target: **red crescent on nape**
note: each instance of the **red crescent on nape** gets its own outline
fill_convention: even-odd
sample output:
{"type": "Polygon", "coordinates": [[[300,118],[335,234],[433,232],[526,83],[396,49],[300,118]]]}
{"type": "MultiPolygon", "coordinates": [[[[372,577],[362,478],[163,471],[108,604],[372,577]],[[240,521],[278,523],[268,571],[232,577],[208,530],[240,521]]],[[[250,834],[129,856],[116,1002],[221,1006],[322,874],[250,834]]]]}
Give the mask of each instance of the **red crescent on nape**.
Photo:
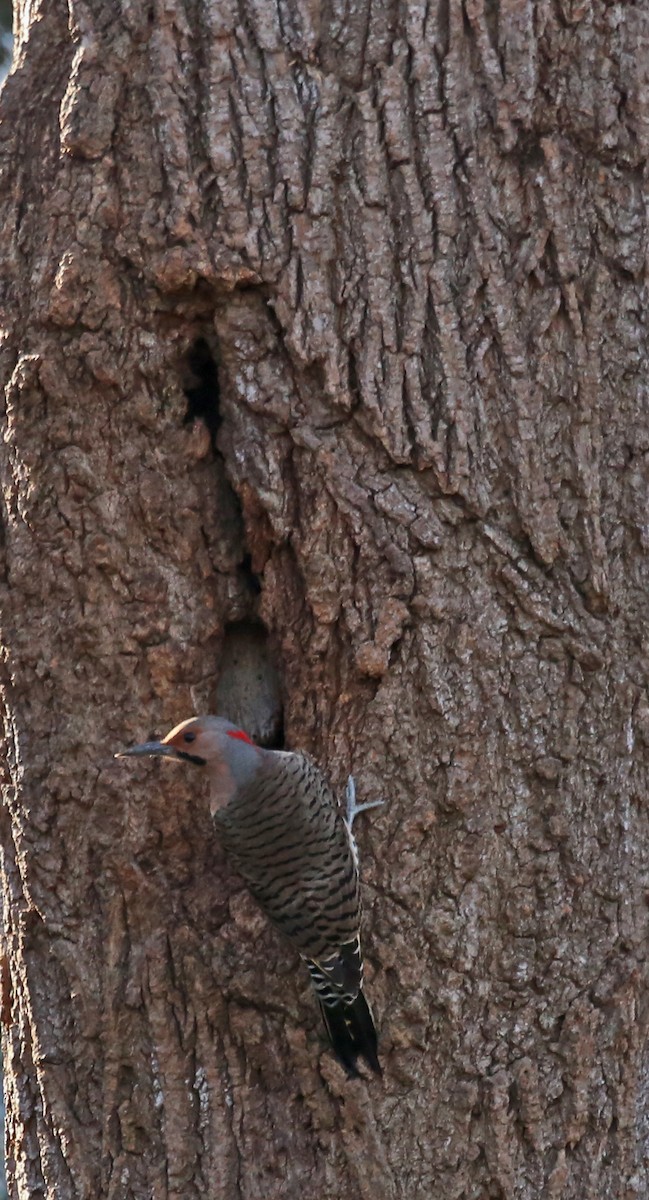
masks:
{"type": "Polygon", "coordinates": [[[238,730],[236,731],[228,731],[227,736],[234,739],[240,740],[247,743],[251,745],[256,745],[248,736],[245,732],[238,730]]]}

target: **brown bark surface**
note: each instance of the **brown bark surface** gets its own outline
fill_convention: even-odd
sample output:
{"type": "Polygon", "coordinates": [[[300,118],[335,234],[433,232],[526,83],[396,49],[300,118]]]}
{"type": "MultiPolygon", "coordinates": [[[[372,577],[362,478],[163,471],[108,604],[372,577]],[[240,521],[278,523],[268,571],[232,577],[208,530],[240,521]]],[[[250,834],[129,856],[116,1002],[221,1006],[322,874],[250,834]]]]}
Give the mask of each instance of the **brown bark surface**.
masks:
{"type": "Polygon", "coordinates": [[[461,1198],[465,1200],[624,1200],[648,1194],[649,1086],[647,1031],[649,644],[646,163],[649,139],[649,14],[646,5],[586,0],[358,0],[212,0],[48,0],[19,6],[16,63],[0,99],[2,374],[6,394],[0,458],[4,526],[0,641],[6,748],[2,846],[5,932],[2,1009],[7,1077],[10,1190],[13,1197],[112,1200],[461,1198]],[[350,1082],[326,1049],[306,976],[223,862],[197,776],[166,764],[115,764],[112,752],[216,705],[277,745],[283,718],[268,655],[278,670],[286,745],[310,750],[340,788],[353,770],[361,800],[384,794],[386,808],[360,820],[368,989],[381,1031],[385,1079],[350,1082]]]}

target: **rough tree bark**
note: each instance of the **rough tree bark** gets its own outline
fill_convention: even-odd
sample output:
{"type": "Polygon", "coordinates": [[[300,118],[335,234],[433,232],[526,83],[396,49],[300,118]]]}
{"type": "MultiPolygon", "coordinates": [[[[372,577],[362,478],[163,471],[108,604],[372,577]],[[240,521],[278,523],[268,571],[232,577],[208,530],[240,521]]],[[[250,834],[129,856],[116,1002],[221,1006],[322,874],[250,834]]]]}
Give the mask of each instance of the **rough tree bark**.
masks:
{"type": "Polygon", "coordinates": [[[2,839],[5,937],[3,1008],[11,1195],[28,1198],[369,1197],[623,1198],[646,1194],[649,1127],[647,1028],[648,473],[645,167],[649,140],[649,16],[646,6],[589,0],[316,1],[140,0],[19,3],[15,67],[1,97],[3,485],[2,680],[7,754],[2,839]],[[381,1027],[385,1079],[349,1083],[326,1049],[305,976],[223,863],[195,777],[158,763],[125,768],[112,752],[229,698],[268,739],[282,736],[267,653],[279,669],[286,744],[311,750],[339,786],[353,769],[362,799],[383,793],[390,803],[361,828],[368,988],[381,1027]]]}

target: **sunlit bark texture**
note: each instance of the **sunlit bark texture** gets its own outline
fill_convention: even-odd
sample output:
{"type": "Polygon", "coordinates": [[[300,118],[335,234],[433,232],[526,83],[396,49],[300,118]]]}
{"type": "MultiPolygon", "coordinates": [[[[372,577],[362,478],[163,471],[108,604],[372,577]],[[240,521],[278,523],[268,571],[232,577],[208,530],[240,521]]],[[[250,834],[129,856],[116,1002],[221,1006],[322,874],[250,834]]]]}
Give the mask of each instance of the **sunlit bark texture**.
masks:
{"type": "Polygon", "coordinates": [[[358,0],[153,0],[21,1],[15,64],[0,99],[2,371],[5,393],[0,461],[4,535],[0,638],[6,753],[2,856],[5,932],[3,1006],[11,1196],[151,1200],[462,1198],[621,1200],[646,1195],[649,1122],[647,1033],[649,641],[646,159],[649,147],[649,14],[646,5],[586,0],[358,0]],[[168,763],[115,763],[113,751],[217,706],[270,744],[307,749],[341,789],[353,770],[361,801],[383,794],[386,807],[360,819],[368,990],[381,1032],[384,1078],[349,1081],[327,1050],[305,972],[257,911],[214,840],[200,775],[168,763]]]}

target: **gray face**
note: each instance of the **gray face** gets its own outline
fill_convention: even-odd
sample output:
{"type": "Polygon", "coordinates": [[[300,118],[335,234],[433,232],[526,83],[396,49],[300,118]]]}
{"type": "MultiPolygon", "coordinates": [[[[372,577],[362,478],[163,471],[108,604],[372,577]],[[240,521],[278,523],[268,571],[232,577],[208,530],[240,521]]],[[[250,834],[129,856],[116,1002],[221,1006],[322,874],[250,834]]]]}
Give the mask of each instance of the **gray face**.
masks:
{"type": "Polygon", "coordinates": [[[153,741],[137,745],[119,753],[114,757],[141,756],[161,756],[189,762],[195,765],[215,769],[226,765],[237,782],[256,770],[263,752],[248,738],[246,734],[224,718],[207,716],[191,718],[174,727],[161,741],[153,741]]]}
{"type": "Polygon", "coordinates": [[[120,753],[115,757],[142,756],[159,756],[187,762],[205,768],[210,782],[210,810],[212,815],[229,804],[241,788],[252,782],[264,763],[268,752],[256,746],[245,733],[225,719],[212,716],[190,718],[174,728],[160,741],[153,741],[138,745],[120,753]]]}

